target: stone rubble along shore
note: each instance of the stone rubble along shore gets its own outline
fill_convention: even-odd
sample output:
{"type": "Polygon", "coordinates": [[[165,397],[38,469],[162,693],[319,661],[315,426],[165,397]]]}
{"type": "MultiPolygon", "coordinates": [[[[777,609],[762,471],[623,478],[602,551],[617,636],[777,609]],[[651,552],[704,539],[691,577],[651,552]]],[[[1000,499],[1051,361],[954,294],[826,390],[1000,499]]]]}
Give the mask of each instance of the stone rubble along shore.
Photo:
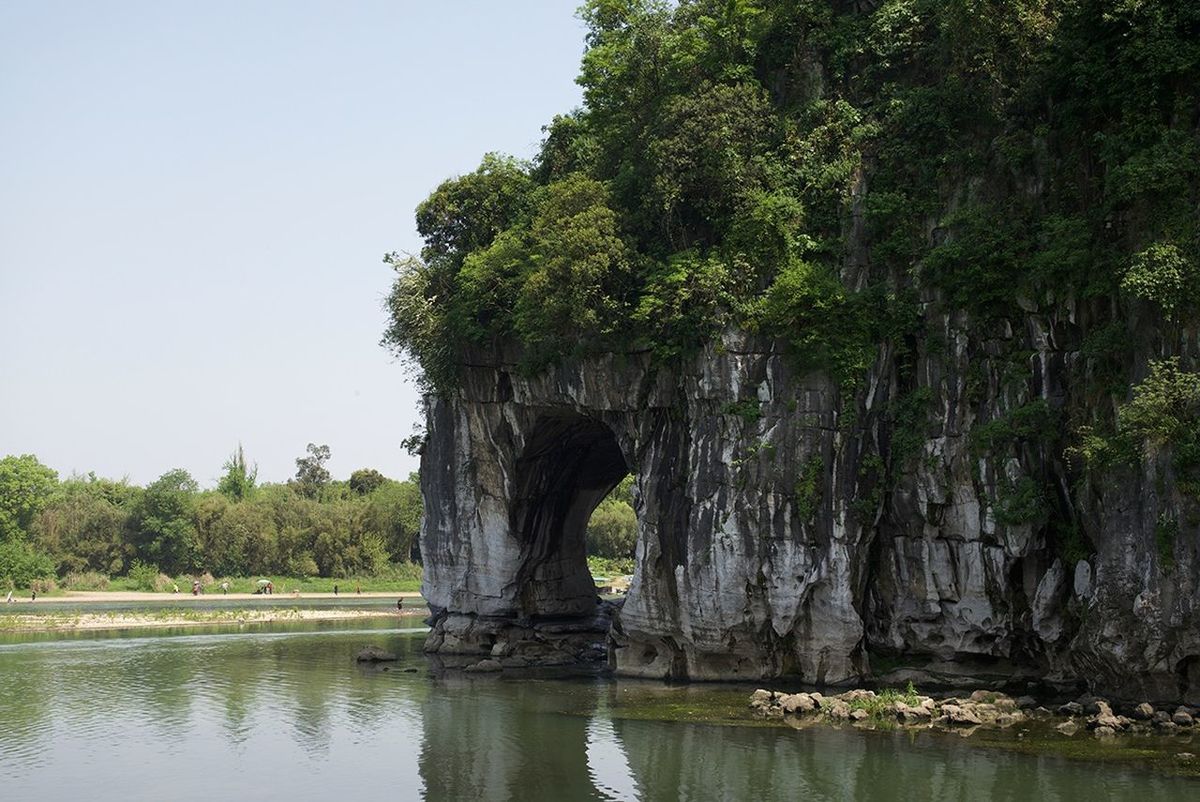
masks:
{"type": "Polygon", "coordinates": [[[1125,714],[1117,714],[1108,700],[1086,695],[1050,710],[1029,696],[1013,697],[995,691],[977,690],[966,697],[952,697],[939,700],[912,692],[881,692],[859,689],[828,696],[818,692],[788,694],[759,688],[751,695],[749,705],[755,715],[765,718],[856,723],[895,722],[906,727],[932,727],[973,731],[980,728],[1002,729],[1024,721],[1063,719],[1055,728],[1067,736],[1086,729],[1098,737],[1126,734],[1171,734],[1184,731],[1195,732],[1200,710],[1185,706],[1156,710],[1149,702],[1119,707],[1125,714]]]}

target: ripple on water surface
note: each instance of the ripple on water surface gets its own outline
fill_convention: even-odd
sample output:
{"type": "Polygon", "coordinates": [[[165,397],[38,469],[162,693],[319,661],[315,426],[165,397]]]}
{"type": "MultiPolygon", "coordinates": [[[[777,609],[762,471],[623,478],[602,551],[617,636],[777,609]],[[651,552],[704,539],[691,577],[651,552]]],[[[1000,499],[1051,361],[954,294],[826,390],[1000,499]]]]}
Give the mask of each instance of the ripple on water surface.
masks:
{"type": "Polygon", "coordinates": [[[0,646],[0,785],[5,799],[211,799],[215,796],[308,799],[365,794],[400,799],[1008,799],[1128,798],[1142,800],[1196,798],[1197,785],[1108,766],[1034,757],[971,746],[955,738],[909,738],[906,733],[862,733],[652,720],[646,711],[728,706],[731,692],[589,678],[512,680],[504,677],[430,673],[421,651],[423,631],[341,622],[339,626],[288,625],[167,635],[34,639],[0,646]],[[398,664],[372,667],[355,664],[356,651],[370,642],[399,654],[398,664]]]}

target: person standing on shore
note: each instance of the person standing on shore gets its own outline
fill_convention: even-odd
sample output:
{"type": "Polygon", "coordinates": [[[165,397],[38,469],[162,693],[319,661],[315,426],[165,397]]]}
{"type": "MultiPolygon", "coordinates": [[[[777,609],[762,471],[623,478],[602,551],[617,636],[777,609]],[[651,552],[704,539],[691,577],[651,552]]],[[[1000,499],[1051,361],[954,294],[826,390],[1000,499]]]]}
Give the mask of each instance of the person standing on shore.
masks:
{"type": "Polygon", "coordinates": [[[14,595],[12,590],[9,590],[6,599],[6,603],[11,604],[14,600],[14,595]]]}
{"type": "Polygon", "coordinates": [[[338,585],[334,583],[333,588],[333,593],[336,597],[337,596],[339,592],[338,585]]]}

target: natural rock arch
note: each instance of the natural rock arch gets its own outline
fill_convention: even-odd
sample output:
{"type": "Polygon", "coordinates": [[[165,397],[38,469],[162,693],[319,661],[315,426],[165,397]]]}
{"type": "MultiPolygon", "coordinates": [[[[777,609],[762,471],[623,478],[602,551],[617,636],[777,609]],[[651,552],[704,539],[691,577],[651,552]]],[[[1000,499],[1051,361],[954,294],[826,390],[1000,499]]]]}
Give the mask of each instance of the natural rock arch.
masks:
{"type": "MultiPolygon", "coordinates": [[[[1085,560],[1067,562],[1047,521],[999,515],[1011,485],[1042,470],[1056,486],[1069,487],[1061,462],[1043,446],[980,450],[979,421],[1006,420],[1024,397],[999,394],[972,401],[973,377],[983,372],[986,386],[1001,386],[1006,362],[974,360],[966,345],[903,365],[885,348],[849,398],[825,374],[799,371],[778,344],[731,331],[687,360],[663,369],[643,352],[568,360],[533,375],[519,371],[519,356],[499,349],[465,355],[457,388],[428,399],[426,444],[422,459],[424,594],[433,612],[429,652],[493,658],[504,666],[606,658],[619,674],[653,677],[728,679],[792,675],[813,683],[853,682],[882,663],[929,669],[931,677],[1041,675],[1086,680],[1096,691],[1155,700],[1196,697],[1200,636],[1194,613],[1194,537],[1179,537],[1176,567],[1168,583],[1154,563],[1155,524],[1164,505],[1148,478],[1084,487],[1063,500],[1095,549],[1085,560]],[[582,530],[593,507],[626,472],[633,473],[638,529],[634,579],[619,613],[597,603],[584,567],[582,530]]],[[[1033,326],[1028,343],[1047,407],[1062,403],[1064,356],[1033,326]]]]}
{"type": "Polygon", "coordinates": [[[513,581],[516,587],[516,612],[523,617],[593,615],[596,604],[596,589],[586,565],[586,529],[590,515],[602,499],[630,472],[612,430],[600,421],[574,413],[548,414],[537,422],[517,463],[516,490],[511,502],[511,531],[520,544],[520,558],[513,581]]]}
{"type": "MultiPolygon", "coordinates": [[[[515,359],[499,353],[473,355],[455,392],[428,398],[427,439],[422,462],[424,591],[433,611],[433,630],[426,647],[431,652],[495,658],[504,665],[568,661],[607,654],[611,665],[624,674],[656,677],[725,678],[798,673],[819,682],[855,676],[864,626],[856,607],[848,548],[863,530],[840,511],[827,516],[803,511],[794,498],[801,465],[820,472],[821,486],[835,474],[830,452],[834,398],[826,379],[797,377],[774,348],[740,340],[684,376],[657,369],[646,354],[608,355],[530,376],[517,373],[515,359]],[[585,566],[583,529],[594,506],[626,473],[632,473],[639,530],[634,581],[615,625],[610,610],[599,604],[585,566]],[[779,420],[745,413],[760,406],[780,411],[779,420]],[[788,442],[788,451],[775,454],[770,438],[788,442]],[[774,399],[778,386],[798,395],[774,399]]],[[[856,460],[857,447],[843,448],[844,459],[856,460]]]]}

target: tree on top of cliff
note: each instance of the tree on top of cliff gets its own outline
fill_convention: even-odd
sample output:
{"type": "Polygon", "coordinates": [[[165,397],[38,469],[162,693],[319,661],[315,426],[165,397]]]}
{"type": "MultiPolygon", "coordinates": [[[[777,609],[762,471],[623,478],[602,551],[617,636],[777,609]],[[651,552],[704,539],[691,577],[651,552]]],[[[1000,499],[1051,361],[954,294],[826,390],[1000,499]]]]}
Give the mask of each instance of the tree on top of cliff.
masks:
{"type": "MultiPolygon", "coordinates": [[[[648,348],[664,360],[684,356],[731,324],[783,338],[806,366],[828,370],[848,389],[870,365],[878,345],[920,333],[909,295],[985,320],[1011,316],[1019,303],[1051,311],[1070,299],[1109,298],[1118,306],[1151,300],[1178,321],[1194,318],[1200,300],[1177,288],[1200,268],[1200,235],[1194,210],[1200,194],[1200,6],[1181,0],[1137,4],[1120,0],[884,0],[871,4],[750,0],[590,0],[579,12],[589,29],[579,74],[585,105],[549,123],[541,151],[532,166],[489,154],[476,172],[443,183],[418,210],[418,228],[427,241],[420,258],[389,257],[397,272],[384,344],[417,360],[432,389],[450,387],[466,349],[499,341],[524,345],[529,368],[596,349],[648,348]]],[[[1110,322],[1126,326],[1129,316],[1116,311],[1110,322]]]]}

